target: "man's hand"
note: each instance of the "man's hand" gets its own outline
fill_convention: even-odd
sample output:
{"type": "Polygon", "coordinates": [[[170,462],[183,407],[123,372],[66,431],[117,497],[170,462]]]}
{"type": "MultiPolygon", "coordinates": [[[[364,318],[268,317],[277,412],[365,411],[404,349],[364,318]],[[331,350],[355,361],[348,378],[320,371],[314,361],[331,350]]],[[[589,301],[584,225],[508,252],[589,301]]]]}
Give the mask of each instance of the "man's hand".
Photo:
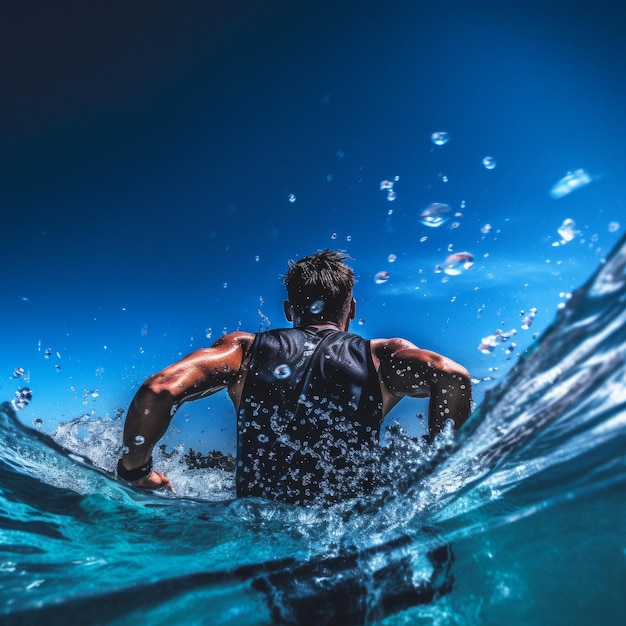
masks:
{"type": "Polygon", "coordinates": [[[129,484],[144,489],[154,490],[164,488],[173,491],[173,487],[169,478],[162,472],[153,471],[148,475],[129,484]]]}

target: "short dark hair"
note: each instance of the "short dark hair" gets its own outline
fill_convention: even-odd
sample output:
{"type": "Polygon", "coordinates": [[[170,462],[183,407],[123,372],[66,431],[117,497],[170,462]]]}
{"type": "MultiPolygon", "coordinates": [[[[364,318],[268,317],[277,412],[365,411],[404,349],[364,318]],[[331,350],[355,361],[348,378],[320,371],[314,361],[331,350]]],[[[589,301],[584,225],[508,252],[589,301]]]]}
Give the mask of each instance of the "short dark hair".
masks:
{"type": "Polygon", "coordinates": [[[343,251],[333,251],[325,249],[295,261],[290,260],[288,270],[283,279],[289,301],[294,309],[294,315],[304,323],[327,322],[339,322],[348,311],[355,281],[353,269],[344,262],[351,257],[343,251]]]}

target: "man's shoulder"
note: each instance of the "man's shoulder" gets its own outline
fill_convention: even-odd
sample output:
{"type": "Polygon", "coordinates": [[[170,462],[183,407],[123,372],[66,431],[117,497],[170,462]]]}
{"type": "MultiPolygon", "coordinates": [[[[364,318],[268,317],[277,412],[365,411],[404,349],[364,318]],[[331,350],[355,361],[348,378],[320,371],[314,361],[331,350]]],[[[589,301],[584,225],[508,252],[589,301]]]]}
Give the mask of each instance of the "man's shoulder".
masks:
{"type": "Polygon", "coordinates": [[[244,348],[250,346],[254,341],[257,335],[257,334],[244,331],[234,331],[226,334],[217,339],[213,345],[213,347],[217,347],[227,345],[238,345],[244,348]]]}
{"type": "Polygon", "coordinates": [[[222,336],[216,343],[220,342],[224,342],[232,344],[238,344],[244,346],[251,346],[257,339],[281,337],[281,335],[298,334],[301,330],[293,328],[277,328],[264,330],[254,333],[243,331],[235,331],[222,336]]]}
{"type": "Polygon", "coordinates": [[[389,356],[400,350],[405,349],[416,348],[417,346],[410,341],[403,338],[396,337],[392,338],[378,338],[370,340],[371,349],[380,357],[389,356]]]}

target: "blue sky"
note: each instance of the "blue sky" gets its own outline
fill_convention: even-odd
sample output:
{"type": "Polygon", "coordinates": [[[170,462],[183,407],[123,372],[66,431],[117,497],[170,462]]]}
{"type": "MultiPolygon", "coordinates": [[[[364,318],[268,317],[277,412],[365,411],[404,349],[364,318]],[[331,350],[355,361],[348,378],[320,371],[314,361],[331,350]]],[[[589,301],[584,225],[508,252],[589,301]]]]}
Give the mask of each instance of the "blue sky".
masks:
{"type": "MultiPolygon", "coordinates": [[[[477,378],[501,376],[516,359],[499,348],[487,356],[476,349],[483,336],[520,327],[523,311],[538,308],[531,329],[517,332],[518,353],[549,323],[566,294],[582,284],[620,236],[625,226],[624,165],[624,10],[607,2],[563,8],[560,3],[488,4],[473,8],[462,2],[316,3],[286,2],[172,3],[158,2],[29,3],[4,9],[7,100],[2,125],[3,268],[0,285],[5,296],[0,392],[8,399],[24,381],[12,378],[14,367],[26,368],[35,399],[20,416],[27,422],[41,418],[46,428],[87,411],[109,416],[128,403],[143,378],[227,330],[260,328],[259,305],[274,327],[283,325],[281,276],[289,259],[326,247],[347,249],[357,274],[358,331],[368,337],[400,335],[463,362],[477,378]],[[593,182],[557,200],[549,195],[554,183],[579,167],[590,173],[593,182]],[[444,202],[461,215],[436,229],[419,224],[420,211],[433,202],[444,202]],[[453,251],[474,254],[474,265],[460,276],[446,277],[433,271],[453,251]],[[574,219],[578,233],[562,246],[557,230],[565,219],[574,219]],[[379,183],[397,177],[395,201],[389,202],[379,183]],[[429,138],[434,131],[448,131],[450,142],[438,147],[429,138]],[[373,275],[388,270],[390,279],[378,286],[373,275]],[[488,171],[481,162],[492,155],[498,164],[488,171]]],[[[190,410],[189,437],[211,415],[226,413],[220,402],[190,410]]],[[[478,401],[491,383],[485,381],[475,388],[478,401]]]]}

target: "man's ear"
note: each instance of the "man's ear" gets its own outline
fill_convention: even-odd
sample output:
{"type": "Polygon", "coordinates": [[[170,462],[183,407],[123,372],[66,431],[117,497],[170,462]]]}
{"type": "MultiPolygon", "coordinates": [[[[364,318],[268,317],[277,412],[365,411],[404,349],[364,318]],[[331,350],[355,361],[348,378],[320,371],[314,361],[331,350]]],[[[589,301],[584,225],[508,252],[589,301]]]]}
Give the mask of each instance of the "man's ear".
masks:
{"type": "Polygon", "coordinates": [[[349,314],[349,319],[351,320],[355,319],[356,313],[356,302],[355,298],[352,298],[351,300],[349,314]]]}
{"type": "Polygon", "coordinates": [[[289,301],[285,299],[284,304],[284,313],[286,318],[288,322],[293,322],[294,315],[293,312],[293,308],[289,301]]]}

